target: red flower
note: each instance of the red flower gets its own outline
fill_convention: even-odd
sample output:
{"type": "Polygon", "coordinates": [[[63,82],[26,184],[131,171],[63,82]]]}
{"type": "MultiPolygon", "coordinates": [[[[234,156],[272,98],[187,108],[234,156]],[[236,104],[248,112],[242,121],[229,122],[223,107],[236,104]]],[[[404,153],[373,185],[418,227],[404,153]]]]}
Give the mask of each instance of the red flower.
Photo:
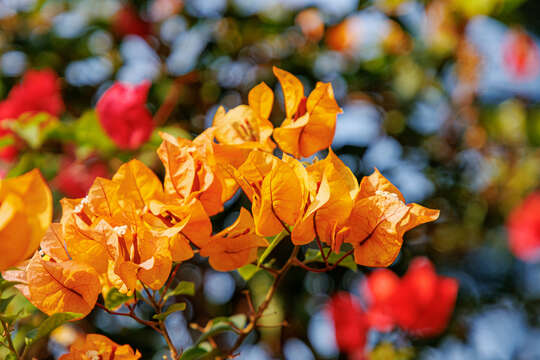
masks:
{"type": "Polygon", "coordinates": [[[340,292],[333,296],[328,304],[326,309],[333,321],[334,325],[336,341],[339,349],[344,352],[348,353],[353,359],[362,359],[364,356],[364,349],[366,342],[366,337],[368,329],[368,325],[366,319],[365,314],[360,304],[353,295],[345,292],[340,292]]]}
{"type": "MultiPolygon", "coordinates": [[[[45,112],[57,117],[64,109],[64,104],[61,96],[58,78],[52,70],[48,69],[44,70],[30,70],[26,72],[21,83],[13,87],[4,101],[0,102],[0,137],[13,133],[9,129],[1,128],[2,122],[8,119],[16,119],[21,115],[25,113],[32,113],[45,112]]],[[[9,161],[14,160],[17,152],[16,147],[12,145],[4,148],[0,152],[0,158],[9,161]]]]}
{"type": "Polygon", "coordinates": [[[504,65],[511,75],[521,80],[533,78],[538,75],[540,68],[540,51],[534,40],[524,32],[519,30],[509,30],[503,44],[503,57],[504,65]]]}
{"type": "Polygon", "coordinates": [[[72,156],[66,156],[61,160],[60,170],[53,182],[54,184],[62,193],[71,198],[80,198],[85,196],[93,183],[96,177],[108,177],[109,173],[107,166],[104,162],[96,158],[89,158],[83,161],[77,160],[72,156]]]}
{"type": "Polygon", "coordinates": [[[381,331],[389,331],[395,325],[418,337],[429,337],[438,335],[444,331],[454,308],[458,287],[458,281],[452,278],[437,276],[431,262],[426,258],[416,258],[412,262],[406,274],[400,279],[388,270],[378,270],[369,276],[364,291],[370,303],[368,313],[368,319],[371,325],[381,331]]]}
{"type": "Polygon", "coordinates": [[[535,261],[540,260],[540,192],[530,194],[517,208],[512,211],[509,217],[507,224],[509,239],[509,245],[510,249],[515,256],[525,261],[535,261]]]}
{"type": "Polygon", "coordinates": [[[96,110],[101,124],[106,132],[120,149],[135,149],[148,140],[154,128],[152,117],[145,104],[151,83],[146,81],[138,85],[133,85],[117,82],[106,91],[100,99],[97,104],[96,110]]]}
{"type": "Polygon", "coordinates": [[[134,8],[128,5],[123,7],[117,11],[114,17],[113,28],[116,33],[120,36],[124,36],[132,34],[137,35],[143,37],[151,34],[151,24],[141,19],[140,17],[134,8]]]}

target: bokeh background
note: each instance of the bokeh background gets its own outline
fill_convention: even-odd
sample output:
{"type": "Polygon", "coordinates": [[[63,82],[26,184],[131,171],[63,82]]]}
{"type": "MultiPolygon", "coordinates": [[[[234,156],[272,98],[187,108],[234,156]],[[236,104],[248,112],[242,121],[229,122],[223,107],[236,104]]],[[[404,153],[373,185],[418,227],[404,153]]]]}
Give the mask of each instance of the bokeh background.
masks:
{"type": "MultiPolygon", "coordinates": [[[[442,210],[439,221],[408,232],[403,250],[391,269],[402,275],[413,257],[424,254],[434,262],[438,273],[457,278],[460,284],[457,306],[445,334],[430,340],[412,340],[397,332],[387,334],[369,333],[369,344],[373,347],[382,340],[393,345],[379,352],[381,359],[540,359],[540,262],[518,260],[509,249],[505,222],[512,210],[540,184],[540,20],[540,2],[533,0],[153,0],[0,0],[0,96],[3,100],[28,69],[52,68],[61,79],[61,89],[66,108],[52,132],[40,125],[17,140],[18,156],[0,164],[2,175],[13,176],[38,166],[52,185],[56,201],[64,196],[76,197],[95,176],[109,176],[124,161],[136,156],[162,174],[155,150],[159,144],[158,129],[189,137],[211,125],[214,112],[220,104],[229,109],[246,101],[248,90],[262,80],[274,89],[282,109],[281,90],[272,73],[273,64],[297,75],[309,92],[317,81],[331,82],[343,113],[339,115],[333,149],[360,178],[377,168],[402,190],[406,200],[442,210]],[[119,151],[101,130],[92,109],[103,92],[116,80],[138,84],[146,79],[152,82],[147,105],[154,115],[164,102],[171,105],[155,119],[158,125],[150,141],[134,151],[119,151]],[[83,184],[71,184],[65,179],[84,178],[83,184]]],[[[289,360],[338,359],[333,330],[323,305],[338,289],[358,293],[362,277],[372,269],[361,268],[356,272],[341,267],[328,274],[316,274],[294,269],[285,280],[266,320],[270,326],[287,319],[288,327],[267,328],[249,337],[239,359],[262,360],[280,358],[289,360]]],[[[236,273],[214,273],[200,257],[181,266],[178,278],[196,282],[196,297],[187,297],[188,311],[170,316],[167,320],[174,343],[180,348],[190,345],[198,333],[188,325],[193,322],[204,325],[208,319],[247,310],[241,290],[249,287],[255,297],[262,296],[269,279],[261,273],[247,283],[236,273]]],[[[129,343],[143,353],[143,359],[161,359],[168,349],[160,337],[129,319],[113,317],[98,309],[82,322],[60,328],[34,350],[40,359],[53,359],[66,351],[66,345],[80,332],[102,332],[118,343],[129,343]]],[[[216,228],[230,223],[245,200],[239,196],[227,204],[227,211],[213,220],[216,228]]],[[[272,122],[280,124],[284,111],[273,111],[272,122]]],[[[284,243],[275,252],[277,257],[290,251],[284,243]]],[[[216,339],[226,344],[232,338],[226,333],[216,339]]],[[[38,314],[24,321],[38,323],[42,317],[38,314]]]]}

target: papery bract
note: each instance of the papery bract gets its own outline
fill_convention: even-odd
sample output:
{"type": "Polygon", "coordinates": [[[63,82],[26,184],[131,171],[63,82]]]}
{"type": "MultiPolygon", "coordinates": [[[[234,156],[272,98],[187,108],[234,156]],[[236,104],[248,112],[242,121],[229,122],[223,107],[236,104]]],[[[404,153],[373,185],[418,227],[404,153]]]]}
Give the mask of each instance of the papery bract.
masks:
{"type": "MultiPolygon", "coordinates": [[[[309,235],[312,240],[315,235],[324,243],[330,245],[335,252],[339,252],[344,235],[348,230],[348,228],[343,229],[344,226],[351,213],[353,206],[353,201],[359,189],[359,186],[355,176],[345,164],[330,149],[327,157],[323,160],[317,161],[306,168],[313,186],[318,187],[319,193],[323,188],[328,194],[328,198],[325,202],[318,201],[320,205],[312,215],[310,221],[311,225],[306,225],[307,231],[313,232],[309,235]]],[[[293,239],[296,233],[293,229],[293,239]]]]}
{"type": "Polygon", "coordinates": [[[101,97],[96,106],[96,110],[101,124],[107,134],[119,148],[131,150],[136,149],[149,139],[154,127],[152,116],[146,106],[148,92],[151,86],[150,82],[146,81],[138,85],[134,85],[118,82],[111,86],[101,97]]]}
{"type": "Polygon", "coordinates": [[[227,174],[222,172],[218,166],[214,157],[213,138],[210,128],[192,141],[181,138],[176,138],[168,134],[161,133],[163,141],[158,150],[158,154],[166,170],[164,185],[165,191],[169,196],[174,195],[180,199],[188,202],[192,199],[197,199],[201,201],[208,215],[212,216],[223,210],[223,203],[234,195],[238,187],[234,181],[227,181],[227,174]]]}
{"type": "MultiPolygon", "coordinates": [[[[164,195],[161,183],[155,174],[138,160],[133,160],[121,166],[111,180],[97,178],[85,198],[77,201],[63,201],[64,214],[62,220],[63,231],[67,249],[72,258],[93,267],[99,274],[107,276],[109,281],[122,292],[131,292],[137,287],[137,281],[141,281],[153,289],[159,289],[165,282],[172,266],[172,258],[168,233],[164,235],[159,227],[160,219],[151,213],[150,208],[152,202],[162,200],[164,195]]],[[[190,258],[193,254],[190,248],[185,248],[187,255],[183,259],[190,258]]]]}
{"type": "Polygon", "coordinates": [[[119,360],[136,360],[141,358],[141,355],[138,350],[134,351],[129,345],[120,345],[102,335],[94,334],[87,334],[84,340],[80,339],[70,346],[69,353],[62,355],[58,360],[92,360],[96,359],[119,360]]]}
{"type": "Polygon", "coordinates": [[[268,242],[263,238],[256,234],[252,217],[246,209],[241,208],[238,219],[233,224],[212,237],[206,246],[202,248],[200,254],[203,256],[208,256],[210,265],[216,270],[221,271],[231,271],[239,268],[256,260],[257,256],[257,249],[260,247],[268,246],[268,242]]]}
{"type": "Polygon", "coordinates": [[[2,255],[0,259],[0,272],[30,257],[37,248],[52,219],[52,195],[47,185],[38,170],[34,170],[15,178],[0,180],[0,251],[2,255]]]}
{"type": "Polygon", "coordinates": [[[335,100],[331,84],[327,83],[318,83],[307,99],[304,95],[304,90],[301,82],[293,75],[283,70],[274,67],[274,72],[280,83],[283,90],[285,104],[286,118],[279,128],[274,129],[274,139],[283,151],[297,157],[308,157],[321,150],[328,148],[331,144],[334,137],[337,115],[342,111],[335,100]]]}
{"type": "Polygon", "coordinates": [[[70,259],[62,243],[56,241],[54,232],[58,229],[53,229],[47,233],[46,240],[47,244],[43,247],[42,252],[36,252],[30,261],[21,265],[16,269],[3,272],[3,277],[8,280],[19,282],[18,288],[25,297],[35,306],[46,314],[51,315],[56,313],[67,312],[79,313],[85,316],[93,309],[102,288],[96,271],[90,266],[70,259]],[[46,254],[45,250],[51,252],[46,254]]]}
{"type": "Polygon", "coordinates": [[[403,236],[405,232],[423,223],[436,220],[439,215],[439,211],[426,208],[416,204],[406,204],[402,195],[397,188],[393,185],[376,170],[373,174],[362,179],[359,190],[356,196],[351,214],[345,226],[350,229],[344,236],[344,241],[353,244],[355,261],[361,265],[377,267],[385,267],[391,265],[399,253],[403,242],[403,236]]]}
{"type": "Polygon", "coordinates": [[[268,119],[271,112],[274,100],[274,96],[272,91],[263,81],[250,91],[248,97],[249,105],[240,105],[226,112],[223,108],[219,108],[214,118],[213,126],[215,130],[214,134],[216,138],[222,146],[232,145],[245,149],[258,148],[269,151],[272,151],[275,145],[270,138],[273,130],[273,125],[268,119]]]}
{"type": "MultiPolygon", "coordinates": [[[[257,233],[263,236],[273,236],[282,231],[284,227],[290,227],[297,223],[303,213],[303,210],[307,200],[308,191],[302,178],[300,178],[297,169],[293,164],[278,159],[273,162],[273,165],[269,173],[264,176],[259,188],[255,187],[254,190],[252,204],[252,211],[257,233]]],[[[299,163],[297,165],[303,169],[303,165],[299,163]]]]}

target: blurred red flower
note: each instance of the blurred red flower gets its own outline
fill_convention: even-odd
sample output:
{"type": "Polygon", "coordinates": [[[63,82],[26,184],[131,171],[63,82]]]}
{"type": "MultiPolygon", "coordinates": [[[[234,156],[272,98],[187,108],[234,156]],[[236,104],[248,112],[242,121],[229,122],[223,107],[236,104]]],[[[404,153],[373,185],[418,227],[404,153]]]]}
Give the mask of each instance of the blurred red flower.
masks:
{"type": "Polygon", "coordinates": [[[389,331],[396,325],[413,335],[419,337],[429,337],[438,335],[444,331],[454,308],[458,289],[458,282],[453,278],[438,276],[431,262],[426,258],[414,258],[405,276],[400,279],[390,271],[385,269],[378,270],[369,276],[364,287],[364,293],[369,302],[367,316],[370,325],[381,331],[389,331]]]}
{"type": "Polygon", "coordinates": [[[366,342],[368,328],[368,324],[363,310],[360,304],[353,295],[345,292],[340,292],[333,296],[327,305],[326,309],[328,313],[333,320],[337,345],[340,350],[349,354],[351,359],[364,359],[364,349],[366,342]]]}
{"type": "MultiPolygon", "coordinates": [[[[2,127],[4,121],[10,119],[16,119],[21,115],[25,113],[32,113],[45,112],[55,116],[60,115],[64,109],[64,104],[61,96],[60,87],[57,75],[50,69],[42,70],[30,70],[26,72],[20,84],[14,86],[10,91],[7,98],[0,102],[0,137],[12,134],[11,130],[2,127]]],[[[0,158],[9,161],[13,161],[17,153],[17,149],[13,144],[0,150],[0,158]]]]}
{"type": "Polygon", "coordinates": [[[508,219],[507,223],[507,227],[509,239],[509,245],[510,249],[514,255],[524,261],[535,261],[540,260],[540,192],[536,192],[531,194],[518,206],[513,210],[508,219]]]}
{"type": "Polygon", "coordinates": [[[526,33],[520,30],[509,30],[503,43],[503,60],[505,67],[511,76],[515,77],[520,80],[532,79],[538,75],[540,68],[540,50],[533,39],[526,33]]]}
{"type": "Polygon", "coordinates": [[[60,169],[53,183],[65,196],[72,198],[80,198],[85,196],[94,181],[96,177],[108,177],[109,173],[107,165],[102,161],[95,157],[91,157],[85,160],[77,160],[72,156],[66,156],[61,160],[60,169]]]}
{"type": "Polygon", "coordinates": [[[152,32],[150,23],[143,20],[132,6],[126,5],[117,11],[114,17],[113,26],[114,31],[120,36],[133,35],[137,35],[143,37],[151,34],[152,32]]]}
{"type": "Polygon", "coordinates": [[[154,124],[150,113],[146,106],[147,96],[151,83],[146,81],[138,85],[134,85],[117,82],[104,93],[98,102],[96,108],[100,123],[105,131],[120,149],[135,149],[148,140],[154,128],[154,124]]]}

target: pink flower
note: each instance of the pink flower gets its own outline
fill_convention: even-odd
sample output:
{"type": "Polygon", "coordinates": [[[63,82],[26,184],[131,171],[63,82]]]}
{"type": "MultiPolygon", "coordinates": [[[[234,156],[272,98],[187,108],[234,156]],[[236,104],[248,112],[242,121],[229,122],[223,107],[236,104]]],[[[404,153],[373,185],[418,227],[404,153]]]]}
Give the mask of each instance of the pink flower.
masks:
{"type": "Polygon", "coordinates": [[[80,198],[85,196],[93,183],[96,177],[108,177],[109,173],[107,165],[100,159],[93,157],[83,160],[77,160],[72,156],[68,155],[61,160],[60,169],[53,183],[63,194],[71,198],[80,198]]]}
{"type": "Polygon", "coordinates": [[[538,75],[540,68],[540,50],[533,39],[523,31],[519,30],[510,30],[505,37],[503,44],[503,62],[505,67],[511,76],[515,77],[520,80],[525,80],[533,78],[538,75]]]}
{"type": "MultiPolygon", "coordinates": [[[[62,99],[57,75],[49,68],[44,70],[30,70],[26,72],[21,83],[13,87],[9,93],[6,99],[0,102],[0,137],[12,134],[11,130],[2,127],[4,121],[10,119],[16,119],[21,115],[25,113],[32,113],[45,112],[55,116],[60,115],[64,109],[64,104],[62,99]]],[[[18,151],[14,145],[10,145],[0,150],[0,158],[9,161],[13,161],[18,151]]]]}
{"type": "Polygon", "coordinates": [[[385,269],[377,270],[369,276],[363,290],[365,295],[369,302],[367,316],[371,325],[381,331],[388,331],[397,326],[411,334],[418,337],[430,337],[438,335],[443,332],[447,325],[454,308],[458,289],[458,282],[453,278],[438,276],[431,262],[427,258],[421,257],[413,260],[407,272],[401,279],[389,270],[385,269]]]}
{"type": "Polygon", "coordinates": [[[98,102],[96,108],[100,122],[105,131],[120,149],[136,149],[149,139],[154,127],[152,117],[149,111],[146,107],[146,102],[148,93],[151,83],[146,81],[138,85],[133,85],[117,82],[104,93],[98,102]]]}
{"type": "Polygon", "coordinates": [[[507,224],[509,239],[509,245],[510,249],[514,255],[524,261],[535,261],[540,260],[540,192],[536,192],[531,194],[518,206],[513,210],[508,219],[507,224]]]}
{"type": "Polygon", "coordinates": [[[151,34],[151,24],[141,19],[139,15],[136,10],[131,5],[126,5],[117,11],[114,17],[113,28],[116,33],[120,36],[133,35],[137,35],[143,37],[151,34]]]}
{"type": "Polygon", "coordinates": [[[350,358],[356,359],[360,359],[364,358],[364,348],[366,344],[366,340],[368,328],[368,324],[363,310],[357,299],[351,294],[345,292],[341,292],[334,295],[327,305],[326,309],[333,321],[334,325],[336,342],[339,349],[344,352],[349,354],[350,358]]]}

